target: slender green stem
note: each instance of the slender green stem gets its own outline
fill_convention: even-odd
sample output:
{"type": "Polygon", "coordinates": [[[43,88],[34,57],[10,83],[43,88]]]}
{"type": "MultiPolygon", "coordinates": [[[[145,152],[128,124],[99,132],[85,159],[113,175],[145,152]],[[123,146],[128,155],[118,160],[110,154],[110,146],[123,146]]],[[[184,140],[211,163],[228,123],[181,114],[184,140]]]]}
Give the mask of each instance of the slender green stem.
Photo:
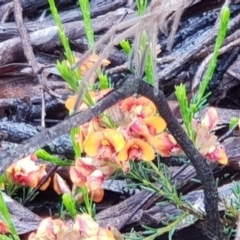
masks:
{"type": "MultiPolygon", "coordinates": [[[[20,240],[19,235],[18,237],[17,231],[11,219],[11,216],[9,212],[8,207],[4,200],[3,195],[1,189],[0,191],[0,214],[2,217],[3,222],[5,223],[9,230],[12,235],[13,239],[18,240],[20,240]]],[[[2,186],[4,180],[4,176],[2,174],[0,177],[0,186],[2,186]]]]}
{"type": "Polygon", "coordinates": [[[72,196],[68,194],[63,194],[62,199],[64,205],[68,211],[70,215],[74,220],[75,216],[76,218],[77,212],[75,205],[75,201],[73,197],[74,196],[72,196]]]}
{"type": "Polygon", "coordinates": [[[230,16],[230,12],[229,7],[223,6],[221,11],[220,18],[220,23],[217,37],[212,58],[211,59],[202,81],[200,84],[198,92],[193,97],[189,103],[187,96],[186,89],[185,85],[181,84],[180,86],[175,86],[175,93],[180,106],[180,110],[187,133],[190,139],[194,142],[195,140],[195,134],[192,123],[195,114],[202,108],[206,105],[206,101],[210,93],[205,93],[208,86],[213,76],[214,72],[216,68],[217,60],[219,53],[219,51],[225,39],[230,16]]]}
{"type": "Polygon", "coordinates": [[[85,32],[88,40],[88,45],[89,49],[93,47],[94,45],[94,34],[91,21],[90,9],[89,4],[89,0],[79,0],[79,5],[80,5],[83,16],[84,24],[85,28],[85,32]]]}
{"type": "Polygon", "coordinates": [[[75,62],[74,56],[73,56],[68,39],[68,38],[65,33],[65,31],[62,24],[60,17],[60,16],[56,7],[54,0],[48,0],[50,7],[51,12],[54,20],[56,24],[57,24],[59,37],[64,47],[65,51],[66,58],[67,58],[70,63],[70,64],[74,64],[75,62]]]}
{"type": "Polygon", "coordinates": [[[165,233],[169,232],[173,229],[175,229],[189,214],[187,213],[185,213],[180,216],[174,221],[166,226],[167,227],[160,228],[156,230],[156,233],[152,234],[152,235],[145,238],[143,239],[148,240],[153,240],[157,238],[159,236],[164,234],[165,233]]]}
{"type": "Polygon", "coordinates": [[[230,17],[230,11],[228,7],[227,6],[223,6],[221,10],[220,21],[220,25],[216,41],[214,48],[213,57],[212,57],[202,81],[200,84],[198,93],[197,94],[196,100],[195,105],[196,103],[196,108],[200,105],[203,97],[211,79],[214,73],[216,67],[218,55],[219,55],[219,51],[221,47],[224,42],[226,35],[229,21],[230,17]]]}

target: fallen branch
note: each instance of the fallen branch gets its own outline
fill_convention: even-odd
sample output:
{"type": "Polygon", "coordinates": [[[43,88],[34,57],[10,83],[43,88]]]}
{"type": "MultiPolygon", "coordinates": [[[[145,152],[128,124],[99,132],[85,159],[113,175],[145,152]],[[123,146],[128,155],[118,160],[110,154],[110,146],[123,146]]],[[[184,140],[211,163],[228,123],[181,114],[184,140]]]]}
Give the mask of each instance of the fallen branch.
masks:
{"type": "Polygon", "coordinates": [[[45,129],[37,135],[30,139],[24,142],[19,146],[8,151],[1,151],[0,154],[1,163],[0,170],[0,174],[2,174],[10,164],[24,157],[25,157],[34,152],[48,143],[52,142],[55,138],[59,137],[64,134],[69,132],[72,128],[83,124],[89,121],[93,118],[101,114],[105,110],[117,103],[117,102],[126,98],[130,96],[136,92],[138,82],[135,78],[128,78],[122,86],[109,93],[109,94],[94,105],[94,106],[83,112],[79,112],[75,114],[53,127],[48,129],[45,129]]]}

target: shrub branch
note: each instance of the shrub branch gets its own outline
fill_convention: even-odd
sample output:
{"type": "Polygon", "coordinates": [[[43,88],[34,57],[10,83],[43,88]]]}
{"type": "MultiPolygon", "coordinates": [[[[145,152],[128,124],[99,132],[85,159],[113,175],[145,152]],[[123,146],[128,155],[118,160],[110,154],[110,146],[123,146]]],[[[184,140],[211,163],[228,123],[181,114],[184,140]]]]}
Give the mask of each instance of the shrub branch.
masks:
{"type": "Polygon", "coordinates": [[[70,131],[74,127],[81,125],[99,115],[105,110],[120,101],[136,93],[140,94],[148,98],[155,103],[160,114],[166,121],[169,130],[192,163],[196,170],[198,176],[202,183],[204,191],[204,200],[206,213],[207,217],[206,222],[207,235],[212,239],[223,239],[222,232],[222,227],[220,223],[220,218],[218,210],[218,196],[217,189],[213,175],[212,168],[194,146],[181,126],[171,111],[168,105],[163,92],[158,90],[157,96],[154,92],[154,89],[147,83],[135,77],[130,77],[120,87],[115,89],[98,102],[94,106],[83,112],[79,112],[71,116],[67,119],[52,128],[45,129],[37,135],[17,147],[7,151],[1,151],[0,155],[1,163],[0,172],[3,173],[10,164],[34,152],[56,138],[70,131]]]}

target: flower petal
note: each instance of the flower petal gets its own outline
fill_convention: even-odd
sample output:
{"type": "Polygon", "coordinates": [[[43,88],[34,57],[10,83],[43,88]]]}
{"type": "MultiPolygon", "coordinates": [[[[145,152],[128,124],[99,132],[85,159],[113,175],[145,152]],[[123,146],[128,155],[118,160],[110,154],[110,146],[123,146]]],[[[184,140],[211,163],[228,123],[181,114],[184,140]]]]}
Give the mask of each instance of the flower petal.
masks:
{"type": "Polygon", "coordinates": [[[89,136],[84,143],[84,147],[83,145],[85,151],[88,156],[93,157],[97,156],[99,150],[101,146],[102,141],[104,140],[104,136],[103,131],[99,131],[95,132],[92,132],[89,136]]]}
{"type": "Polygon", "coordinates": [[[65,106],[69,111],[73,111],[77,98],[77,95],[73,95],[75,96],[70,96],[65,102],[65,106]]]}
{"type": "Polygon", "coordinates": [[[172,155],[171,154],[178,146],[176,140],[169,134],[165,132],[161,133],[155,137],[154,138],[154,146],[160,155],[164,157],[168,157],[172,155]]]}
{"type": "Polygon", "coordinates": [[[55,191],[58,195],[65,194],[63,193],[70,194],[71,192],[71,191],[69,187],[66,182],[62,178],[59,174],[55,173],[54,175],[53,182],[53,187],[55,191]]]}
{"type": "Polygon", "coordinates": [[[33,172],[26,174],[25,174],[21,172],[16,172],[18,173],[15,173],[13,177],[14,182],[20,185],[25,186],[30,186],[28,187],[36,188],[38,184],[38,177],[36,173],[37,172],[33,172]]]}
{"type": "Polygon", "coordinates": [[[119,153],[116,158],[120,161],[126,161],[130,159],[133,159],[149,161],[153,160],[155,157],[154,151],[152,147],[147,143],[140,139],[131,139],[126,143],[124,147],[119,153]]]}
{"type": "Polygon", "coordinates": [[[143,120],[143,121],[147,126],[149,129],[149,131],[153,136],[165,130],[167,125],[164,119],[158,116],[148,116],[150,117],[145,117],[143,120]]]}
{"type": "Polygon", "coordinates": [[[153,102],[148,99],[149,98],[142,97],[136,98],[130,97],[124,100],[119,104],[122,110],[129,112],[129,111],[134,112],[138,116],[143,118],[149,116],[153,116],[156,112],[156,108],[153,102]]]}
{"type": "Polygon", "coordinates": [[[145,139],[149,139],[151,136],[151,135],[147,126],[144,122],[143,119],[139,118],[136,118],[132,123],[130,127],[130,128],[133,132],[139,136],[143,136],[145,139]]]}
{"type": "Polygon", "coordinates": [[[101,187],[104,180],[104,178],[103,173],[99,170],[94,170],[87,178],[87,186],[91,191],[95,191],[101,187]]]}
{"type": "Polygon", "coordinates": [[[208,154],[206,156],[210,161],[214,161],[214,162],[216,161],[223,165],[229,164],[228,163],[228,158],[226,154],[225,149],[222,145],[217,145],[219,146],[214,146],[210,148],[208,154]]]}
{"type": "Polygon", "coordinates": [[[70,178],[72,182],[76,185],[80,187],[84,186],[86,181],[86,177],[84,177],[84,176],[76,167],[72,166],[71,165],[69,172],[70,178]]]}
{"type": "Polygon", "coordinates": [[[104,196],[104,190],[102,188],[98,188],[98,189],[92,192],[91,190],[89,193],[95,203],[97,203],[101,202],[104,196]]]}
{"type": "Polygon", "coordinates": [[[153,102],[148,99],[149,98],[144,97],[140,97],[136,99],[137,105],[141,105],[143,107],[140,115],[144,118],[144,117],[153,116],[156,112],[156,108],[153,102]]]}
{"type": "Polygon", "coordinates": [[[46,181],[40,188],[41,191],[45,191],[48,187],[49,186],[51,181],[51,177],[49,177],[46,181]]]}
{"type": "Polygon", "coordinates": [[[6,224],[1,220],[0,221],[0,234],[5,234],[10,233],[10,231],[6,224]]]}
{"type": "Polygon", "coordinates": [[[95,169],[93,165],[94,162],[92,158],[86,157],[81,157],[83,158],[78,158],[75,163],[76,167],[83,175],[85,177],[89,176],[94,170],[95,169]]]}
{"type": "Polygon", "coordinates": [[[84,214],[78,215],[77,215],[75,219],[75,223],[73,227],[73,230],[81,233],[81,236],[88,237],[93,236],[97,236],[97,234],[99,230],[99,224],[92,219],[91,216],[85,213],[84,214]]]}
{"type": "Polygon", "coordinates": [[[114,129],[106,129],[103,131],[104,137],[105,139],[110,142],[115,149],[116,152],[118,152],[124,147],[125,143],[125,141],[123,135],[114,129]]]}
{"type": "Polygon", "coordinates": [[[152,146],[151,146],[146,142],[140,139],[136,139],[136,145],[137,145],[141,148],[142,152],[142,160],[146,161],[150,161],[154,160],[155,156],[154,150],[153,150],[152,146]]]}
{"type": "MultiPolygon", "coordinates": [[[[69,111],[70,112],[74,110],[75,104],[77,100],[78,95],[77,97],[77,95],[72,95],[74,96],[70,96],[65,102],[65,106],[69,111]]],[[[78,111],[82,111],[88,109],[88,105],[86,103],[82,102],[78,108],[78,111]]]]}
{"type": "Polygon", "coordinates": [[[210,131],[214,129],[219,123],[219,119],[218,114],[216,108],[212,107],[210,107],[207,111],[207,112],[204,118],[202,119],[201,124],[202,125],[208,128],[209,130],[210,131]]]}
{"type": "Polygon", "coordinates": [[[115,238],[113,232],[107,229],[105,229],[101,227],[100,226],[98,233],[98,239],[105,240],[115,240],[115,238]]]}

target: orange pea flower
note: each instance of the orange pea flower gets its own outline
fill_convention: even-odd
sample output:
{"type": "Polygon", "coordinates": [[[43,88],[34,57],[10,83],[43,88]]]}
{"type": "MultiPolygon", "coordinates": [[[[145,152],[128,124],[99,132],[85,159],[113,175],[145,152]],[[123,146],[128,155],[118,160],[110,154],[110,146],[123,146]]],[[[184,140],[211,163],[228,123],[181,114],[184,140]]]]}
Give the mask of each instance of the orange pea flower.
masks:
{"type": "Polygon", "coordinates": [[[221,164],[226,165],[228,162],[228,158],[225,151],[224,147],[217,142],[217,138],[212,131],[217,125],[219,122],[218,114],[216,109],[212,107],[210,108],[209,108],[206,114],[200,123],[195,122],[194,127],[196,132],[195,145],[202,155],[206,157],[209,161],[218,162],[221,164]]]}
{"type": "Polygon", "coordinates": [[[199,151],[202,155],[206,155],[208,152],[210,147],[215,145],[217,142],[217,137],[213,134],[209,132],[208,128],[198,123],[198,125],[196,129],[196,135],[194,144],[195,146],[199,151]]]}
{"type": "Polygon", "coordinates": [[[103,161],[99,159],[94,159],[94,167],[102,172],[105,178],[110,177],[116,170],[119,166],[116,164],[115,163],[115,159],[111,160],[105,160],[103,161]]]}
{"type": "Polygon", "coordinates": [[[125,141],[123,135],[116,130],[114,129],[104,129],[103,131],[99,131],[91,133],[89,137],[86,140],[84,144],[84,149],[87,155],[91,157],[95,157],[98,159],[112,159],[114,154],[115,154],[121,150],[124,146],[125,145],[125,141]]]}
{"type": "MultiPolygon", "coordinates": [[[[97,61],[99,57],[98,55],[94,54],[90,56],[89,56],[82,64],[79,68],[80,75],[84,77],[87,73],[93,66],[97,61]]],[[[111,62],[105,59],[101,62],[100,66],[108,66],[111,62]]],[[[94,73],[89,80],[89,83],[93,83],[95,80],[97,75],[94,73]]],[[[80,59],[76,57],[75,58],[75,62],[76,62],[80,59]]],[[[66,61],[66,62],[68,66],[70,65],[68,61],[66,61]]]]}
{"type": "Polygon", "coordinates": [[[208,153],[206,155],[207,159],[211,160],[209,161],[217,162],[223,165],[226,165],[228,162],[228,158],[226,154],[224,146],[220,145],[216,145],[218,146],[214,146],[210,148],[208,153]]]}
{"type": "Polygon", "coordinates": [[[76,134],[75,137],[75,142],[79,144],[80,148],[83,149],[83,144],[84,142],[89,136],[92,132],[101,130],[104,128],[98,123],[100,123],[98,118],[95,118],[90,121],[85,123],[79,127],[79,134],[76,134]]]}
{"type": "Polygon", "coordinates": [[[28,238],[28,240],[47,240],[47,239],[51,240],[55,240],[64,239],[60,237],[62,236],[60,235],[65,235],[69,232],[69,228],[66,226],[64,222],[59,219],[56,219],[54,220],[50,217],[43,219],[40,224],[36,233],[31,233],[28,238]]]}
{"type": "Polygon", "coordinates": [[[80,233],[80,234],[83,238],[93,236],[97,236],[98,232],[100,227],[98,223],[93,220],[91,216],[85,213],[84,213],[80,215],[77,215],[75,219],[75,223],[73,227],[73,230],[80,233]]]}
{"type": "Polygon", "coordinates": [[[141,136],[148,140],[151,135],[151,134],[148,127],[144,122],[143,119],[139,118],[137,118],[131,123],[130,128],[129,127],[131,133],[129,133],[133,136],[141,136]]]}
{"type": "Polygon", "coordinates": [[[79,187],[83,187],[85,184],[87,180],[86,181],[86,176],[83,175],[85,174],[76,167],[75,166],[71,166],[69,172],[70,178],[73,183],[74,184],[79,187]]]}
{"type": "Polygon", "coordinates": [[[156,108],[153,102],[148,99],[144,97],[142,97],[136,98],[130,97],[120,102],[120,106],[124,112],[125,111],[130,112],[130,111],[135,113],[138,117],[142,117],[142,118],[150,116],[153,116],[156,112],[156,108]]]}
{"type": "Polygon", "coordinates": [[[80,239],[85,240],[115,240],[114,234],[112,229],[105,229],[99,226],[99,224],[93,220],[91,216],[85,213],[81,214],[78,214],[75,219],[73,225],[65,223],[59,219],[54,220],[49,217],[42,220],[36,233],[31,233],[28,238],[28,240],[65,240],[67,239],[76,240],[80,239]]]}
{"type": "Polygon", "coordinates": [[[117,156],[117,159],[120,161],[126,161],[132,159],[148,161],[152,161],[155,157],[154,151],[152,147],[147,143],[141,139],[134,138],[134,139],[129,140],[122,149],[117,156]]]}
{"type": "Polygon", "coordinates": [[[92,158],[86,157],[84,158],[80,158],[76,160],[75,166],[71,166],[69,172],[71,181],[77,186],[80,187],[86,186],[89,190],[93,192],[101,188],[101,186],[105,178],[104,174],[98,169],[94,166],[94,161],[92,158]]]}
{"type": "MultiPolygon", "coordinates": [[[[90,91],[88,92],[90,96],[94,103],[98,101],[98,100],[102,98],[113,89],[109,88],[109,89],[105,89],[98,91],[90,91]]],[[[78,96],[77,95],[73,95],[68,98],[65,103],[65,107],[70,111],[73,111],[78,96]]],[[[86,103],[82,102],[78,110],[79,111],[83,111],[87,109],[88,107],[88,105],[86,103]]]]}
{"type": "Polygon", "coordinates": [[[158,116],[148,116],[150,117],[145,117],[143,120],[143,121],[147,126],[151,135],[156,136],[154,135],[161,133],[159,132],[163,132],[166,128],[166,123],[164,119],[158,116]]]}
{"type": "Polygon", "coordinates": [[[87,186],[90,191],[95,191],[101,187],[104,180],[104,178],[103,173],[99,170],[95,169],[97,170],[94,170],[89,176],[88,174],[87,181],[87,186]]]}
{"type": "MultiPolygon", "coordinates": [[[[10,175],[11,179],[17,184],[24,186],[28,186],[34,188],[36,188],[43,177],[47,174],[45,170],[46,166],[44,165],[46,164],[36,165],[35,159],[36,161],[36,157],[33,155],[31,155],[27,157],[20,160],[13,164],[8,168],[6,172],[10,175]]],[[[50,182],[50,177],[47,182],[40,188],[40,190],[44,190],[49,186],[50,182]]]]}
{"type": "Polygon", "coordinates": [[[165,122],[161,117],[157,116],[148,116],[150,117],[142,118],[137,118],[134,120],[130,126],[130,130],[135,134],[138,136],[142,136],[151,144],[153,144],[155,135],[160,133],[164,131],[166,127],[166,123],[165,122]]]}
{"type": "Polygon", "coordinates": [[[154,146],[159,154],[164,157],[168,157],[172,155],[172,154],[176,154],[181,152],[181,150],[176,141],[173,137],[173,136],[165,132],[164,132],[154,137],[154,146]]]}
{"type": "Polygon", "coordinates": [[[76,159],[75,164],[75,165],[79,171],[81,171],[84,176],[86,177],[90,175],[95,169],[94,165],[92,164],[94,164],[94,160],[90,157],[84,157],[76,159]]]}
{"type": "Polygon", "coordinates": [[[73,227],[74,231],[79,232],[82,238],[82,239],[97,240],[103,239],[110,240],[115,240],[113,233],[113,232],[107,229],[105,229],[99,226],[99,224],[92,219],[90,215],[83,213],[85,214],[77,215],[77,216],[75,220],[75,223],[73,227]]]}
{"type": "MultiPolygon", "coordinates": [[[[80,67],[81,76],[85,76],[88,70],[91,69],[94,64],[95,63],[96,63],[99,57],[98,55],[94,54],[90,56],[89,56],[87,60],[83,62],[83,63],[80,67]]],[[[103,61],[102,59],[101,66],[108,66],[111,62],[106,59],[104,59],[103,61]]],[[[78,60],[80,59],[75,59],[78,60]]]]}
{"type": "MultiPolygon", "coordinates": [[[[77,181],[77,185],[73,185],[72,192],[70,189],[67,183],[62,179],[63,178],[56,173],[55,174],[53,180],[53,187],[56,192],[58,195],[65,194],[72,194],[77,201],[82,202],[83,200],[82,193],[77,191],[76,190],[78,184],[81,187],[86,186],[88,190],[88,194],[90,198],[92,198],[94,202],[100,202],[103,198],[104,194],[104,190],[101,187],[102,184],[104,180],[103,174],[99,170],[95,170],[85,178],[85,182],[81,183],[80,185],[77,181]]],[[[71,170],[70,173],[70,178],[72,177],[71,174],[71,170]]]]}

